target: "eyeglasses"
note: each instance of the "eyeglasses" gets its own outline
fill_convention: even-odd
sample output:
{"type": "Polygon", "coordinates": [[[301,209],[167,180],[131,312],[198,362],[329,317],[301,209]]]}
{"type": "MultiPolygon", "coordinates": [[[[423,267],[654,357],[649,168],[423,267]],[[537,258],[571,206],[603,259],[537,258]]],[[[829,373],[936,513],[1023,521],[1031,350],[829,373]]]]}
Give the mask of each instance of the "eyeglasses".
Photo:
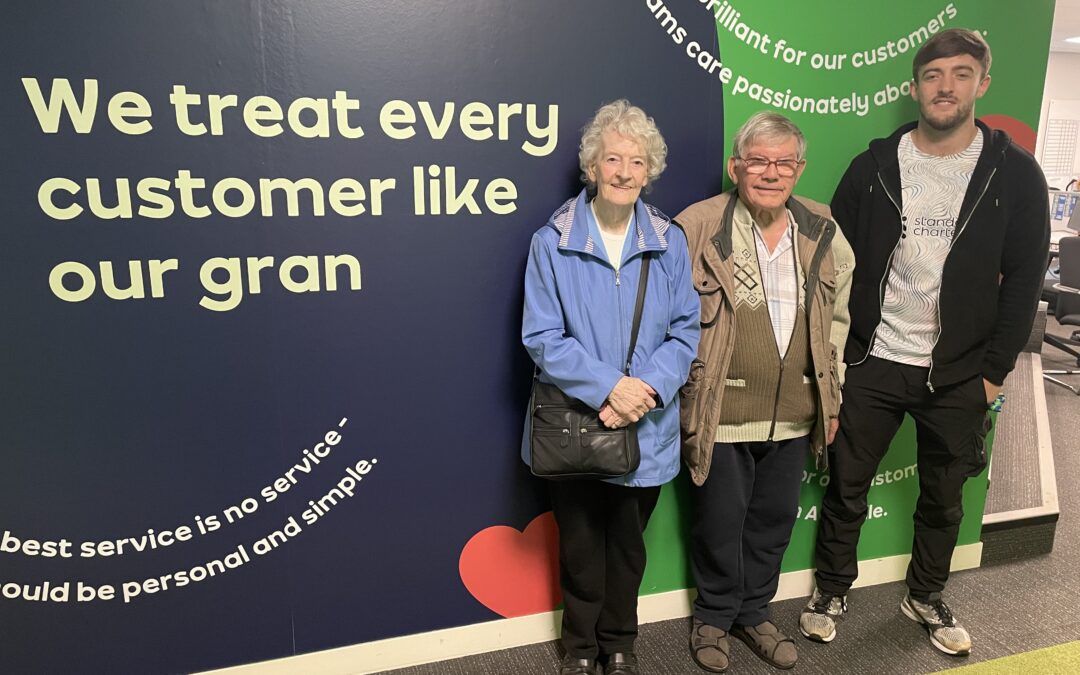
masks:
{"type": "Polygon", "coordinates": [[[793,177],[801,165],[805,164],[805,160],[784,159],[776,160],[769,160],[765,158],[757,157],[743,158],[735,157],[735,160],[743,162],[745,169],[747,173],[756,175],[765,173],[770,165],[775,165],[777,174],[782,177],[793,177]]]}

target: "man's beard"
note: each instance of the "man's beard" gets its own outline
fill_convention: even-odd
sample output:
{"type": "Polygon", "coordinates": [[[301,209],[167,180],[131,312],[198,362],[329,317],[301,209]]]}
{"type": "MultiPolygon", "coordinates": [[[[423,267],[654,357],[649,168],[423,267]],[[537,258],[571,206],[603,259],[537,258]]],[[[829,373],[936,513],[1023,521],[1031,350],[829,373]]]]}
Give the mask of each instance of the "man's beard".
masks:
{"type": "MultiPolygon", "coordinates": [[[[972,105],[964,105],[957,103],[954,113],[944,118],[940,117],[934,118],[929,116],[925,111],[921,111],[921,118],[932,128],[938,131],[949,131],[959,126],[969,118],[973,107],[972,105]]],[[[932,107],[932,103],[927,107],[932,107]]]]}

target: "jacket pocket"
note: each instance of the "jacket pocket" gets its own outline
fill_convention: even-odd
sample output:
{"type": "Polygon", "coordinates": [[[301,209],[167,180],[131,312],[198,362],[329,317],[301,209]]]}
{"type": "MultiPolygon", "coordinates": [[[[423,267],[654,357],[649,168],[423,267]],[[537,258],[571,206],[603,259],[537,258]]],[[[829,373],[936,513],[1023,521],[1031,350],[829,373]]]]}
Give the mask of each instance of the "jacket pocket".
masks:
{"type": "Polygon", "coordinates": [[[835,277],[818,276],[818,289],[820,290],[823,302],[826,307],[831,309],[835,301],[837,290],[837,283],[835,277]]]}
{"type": "Polygon", "coordinates": [[[701,406],[697,400],[705,375],[705,364],[700,358],[694,358],[691,365],[687,382],[680,389],[680,427],[688,437],[692,435],[696,429],[700,417],[704,414],[701,406]]]}
{"type": "Polygon", "coordinates": [[[702,326],[709,326],[716,322],[719,315],[723,297],[719,280],[712,274],[699,269],[694,274],[693,282],[696,292],[698,293],[701,307],[700,322],[702,326]]]}
{"type": "Polygon", "coordinates": [[[842,385],[840,375],[840,356],[837,354],[836,347],[830,343],[829,348],[830,357],[829,366],[829,380],[828,385],[830,389],[830,406],[825,411],[827,417],[838,417],[840,408],[843,400],[842,385]]]}
{"type": "Polygon", "coordinates": [[[699,294],[700,304],[701,308],[700,315],[700,324],[704,327],[709,327],[716,323],[720,313],[722,302],[722,293],[718,292],[712,292],[708,294],[699,294]]]}
{"type": "Polygon", "coordinates": [[[701,440],[698,436],[698,425],[701,418],[704,414],[703,402],[697,399],[704,381],[706,365],[700,358],[694,358],[691,364],[687,382],[680,389],[680,408],[681,452],[683,460],[692,468],[699,466],[701,461],[701,440]]]}
{"type": "Polygon", "coordinates": [[[705,364],[700,358],[694,358],[690,366],[688,377],[686,382],[680,389],[680,398],[687,400],[692,400],[696,398],[705,374],[705,364]]]}

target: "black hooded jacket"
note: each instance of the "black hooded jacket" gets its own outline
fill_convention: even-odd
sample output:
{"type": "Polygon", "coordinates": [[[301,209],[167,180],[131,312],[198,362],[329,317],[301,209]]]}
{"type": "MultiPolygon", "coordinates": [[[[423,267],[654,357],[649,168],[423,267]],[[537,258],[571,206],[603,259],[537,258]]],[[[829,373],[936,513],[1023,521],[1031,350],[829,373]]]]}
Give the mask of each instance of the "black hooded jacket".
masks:
{"type": "MultiPolygon", "coordinates": [[[[927,383],[930,389],[963,381],[979,374],[992,383],[1000,385],[1015,365],[1015,360],[1029,336],[1047,264],[1049,245],[1049,212],[1047,186],[1042,171],[1031,155],[1013,143],[1005,132],[993,130],[976,120],[985,142],[962,203],[952,244],[943,267],[938,308],[940,334],[931,355],[932,363],[927,383]]],[[[849,303],[851,326],[844,357],[849,367],[866,359],[879,322],[891,259],[901,237],[902,192],[897,150],[901,137],[917,126],[910,122],[889,137],[872,141],[868,150],[855,157],[840,182],[831,203],[832,213],[854,250],[856,265],[849,303]]]]}

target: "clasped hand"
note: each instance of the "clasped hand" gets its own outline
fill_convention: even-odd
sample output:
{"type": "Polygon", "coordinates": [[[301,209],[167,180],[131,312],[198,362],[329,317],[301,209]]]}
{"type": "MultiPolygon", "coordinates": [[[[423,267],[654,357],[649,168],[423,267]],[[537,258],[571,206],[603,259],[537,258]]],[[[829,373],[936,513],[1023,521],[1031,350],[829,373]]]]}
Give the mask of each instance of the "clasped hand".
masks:
{"type": "Polygon", "coordinates": [[[639,420],[650,410],[656,407],[656,391],[649,385],[638,378],[623,376],[612,390],[599,412],[600,419],[609,428],[614,429],[624,427],[639,420]]]}

